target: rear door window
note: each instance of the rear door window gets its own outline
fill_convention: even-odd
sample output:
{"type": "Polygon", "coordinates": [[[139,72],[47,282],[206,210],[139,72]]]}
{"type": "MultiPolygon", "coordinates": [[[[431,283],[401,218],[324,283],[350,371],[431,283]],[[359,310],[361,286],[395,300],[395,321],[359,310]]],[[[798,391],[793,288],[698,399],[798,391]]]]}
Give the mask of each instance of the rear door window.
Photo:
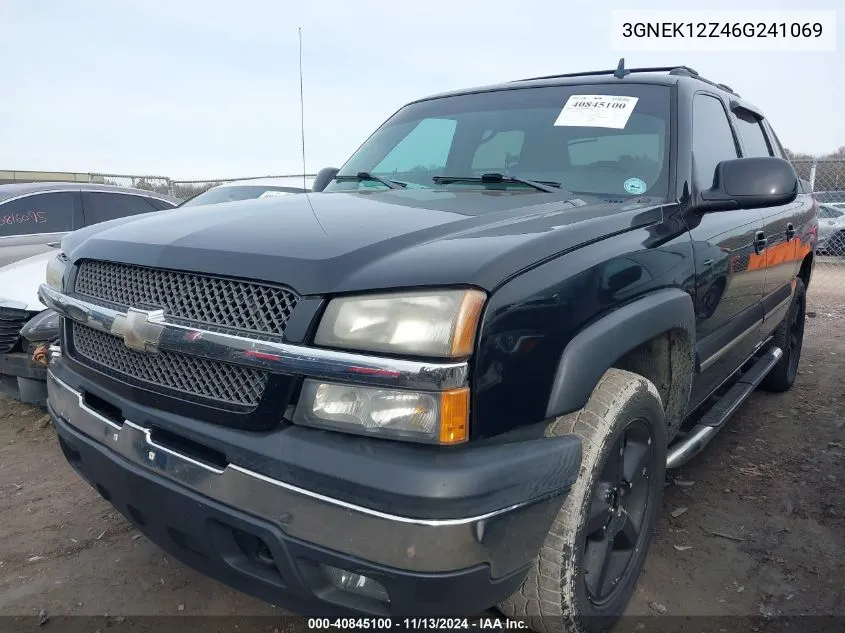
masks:
{"type": "Polygon", "coordinates": [[[773,154],[766,137],[760,120],[751,113],[741,110],[735,112],[738,130],[743,146],[743,156],[748,157],[765,157],[772,156],[773,154]]]}
{"type": "Polygon", "coordinates": [[[110,220],[156,211],[159,210],[151,204],[145,196],[106,192],[88,192],[85,196],[85,222],[87,226],[110,220]]]}
{"type": "Polygon", "coordinates": [[[0,237],[67,232],[81,227],[79,192],[51,192],[29,195],[0,203],[0,237]]]}
{"type": "Polygon", "coordinates": [[[694,181],[700,190],[709,189],[713,184],[716,167],[720,162],[738,158],[736,141],[723,104],[718,98],[705,94],[697,94],[694,98],[693,110],[694,114],[693,125],[693,153],[695,161],[694,181]]]}
{"type": "Polygon", "coordinates": [[[762,123],[766,131],[776,157],[786,159],[787,157],[786,153],[775,132],[768,120],[764,119],[762,123]]]}

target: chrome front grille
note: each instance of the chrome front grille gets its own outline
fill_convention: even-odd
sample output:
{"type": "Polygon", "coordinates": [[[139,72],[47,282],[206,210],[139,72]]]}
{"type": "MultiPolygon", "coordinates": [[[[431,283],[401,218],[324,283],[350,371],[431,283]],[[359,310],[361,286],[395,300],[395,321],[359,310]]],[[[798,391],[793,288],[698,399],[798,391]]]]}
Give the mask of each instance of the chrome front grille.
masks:
{"type": "Polygon", "coordinates": [[[154,386],[195,399],[210,399],[217,402],[254,408],[259,404],[267,382],[266,373],[242,366],[218,362],[163,350],[156,353],[141,352],[127,348],[119,338],[77,323],[71,323],[71,336],[74,356],[80,361],[126,382],[142,386],[154,386]]]}
{"type": "Polygon", "coordinates": [[[286,324],[300,298],[290,290],[275,286],[203,275],[94,260],[83,260],[79,266],[74,285],[74,293],[85,300],[121,310],[131,307],[143,309],[163,309],[168,321],[265,340],[281,340],[286,324]]]}

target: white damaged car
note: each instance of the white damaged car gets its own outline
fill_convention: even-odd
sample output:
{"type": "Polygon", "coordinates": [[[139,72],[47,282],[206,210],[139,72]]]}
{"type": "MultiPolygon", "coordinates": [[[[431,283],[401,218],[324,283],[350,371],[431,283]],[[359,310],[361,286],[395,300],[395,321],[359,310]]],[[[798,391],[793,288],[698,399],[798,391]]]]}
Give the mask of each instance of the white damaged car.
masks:
{"type": "Polygon", "coordinates": [[[59,317],[53,310],[49,310],[38,300],[37,289],[45,278],[47,263],[55,255],[55,251],[51,250],[15,262],[0,268],[0,392],[30,404],[44,405],[46,401],[46,377],[49,358],[49,347],[59,336],[59,317]]]}

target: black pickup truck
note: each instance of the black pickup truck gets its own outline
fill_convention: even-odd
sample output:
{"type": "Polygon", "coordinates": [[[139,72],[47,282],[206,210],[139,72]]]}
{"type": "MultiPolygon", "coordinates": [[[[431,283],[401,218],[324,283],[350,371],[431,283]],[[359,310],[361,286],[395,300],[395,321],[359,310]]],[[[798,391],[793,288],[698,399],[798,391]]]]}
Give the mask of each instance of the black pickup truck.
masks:
{"type": "Polygon", "coordinates": [[[796,379],[817,235],[817,203],[793,169],[768,121],[756,107],[687,67],[628,69],[535,78],[430,97],[403,106],[339,168],[320,171],[313,193],[154,214],[102,224],[70,234],[50,266],[39,296],[62,316],[62,341],[53,351],[49,372],[49,408],[66,458],[89,483],[164,550],[216,579],[306,616],[473,616],[495,606],[507,616],[527,616],[534,630],[603,631],[625,610],[643,564],[659,510],[666,469],[681,465],[698,453],[753,390],[787,391],[796,379]]]}

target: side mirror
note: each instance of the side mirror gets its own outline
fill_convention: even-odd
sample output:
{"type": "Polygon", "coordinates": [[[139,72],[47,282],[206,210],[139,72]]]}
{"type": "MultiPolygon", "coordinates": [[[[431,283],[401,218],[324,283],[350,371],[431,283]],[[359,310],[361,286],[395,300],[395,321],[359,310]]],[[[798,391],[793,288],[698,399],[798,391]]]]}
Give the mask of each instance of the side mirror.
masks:
{"type": "Polygon", "coordinates": [[[722,161],[716,166],[712,188],[701,192],[695,208],[702,212],[721,211],[742,208],[758,208],[788,204],[796,199],[799,187],[797,175],[791,163],[781,158],[769,157],[752,157],[722,161]]]}
{"type": "Polygon", "coordinates": [[[326,187],[338,173],[339,168],[326,167],[320,170],[317,174],[313,182],[311,189],[312,192],[322,192],[326,187]]]}

